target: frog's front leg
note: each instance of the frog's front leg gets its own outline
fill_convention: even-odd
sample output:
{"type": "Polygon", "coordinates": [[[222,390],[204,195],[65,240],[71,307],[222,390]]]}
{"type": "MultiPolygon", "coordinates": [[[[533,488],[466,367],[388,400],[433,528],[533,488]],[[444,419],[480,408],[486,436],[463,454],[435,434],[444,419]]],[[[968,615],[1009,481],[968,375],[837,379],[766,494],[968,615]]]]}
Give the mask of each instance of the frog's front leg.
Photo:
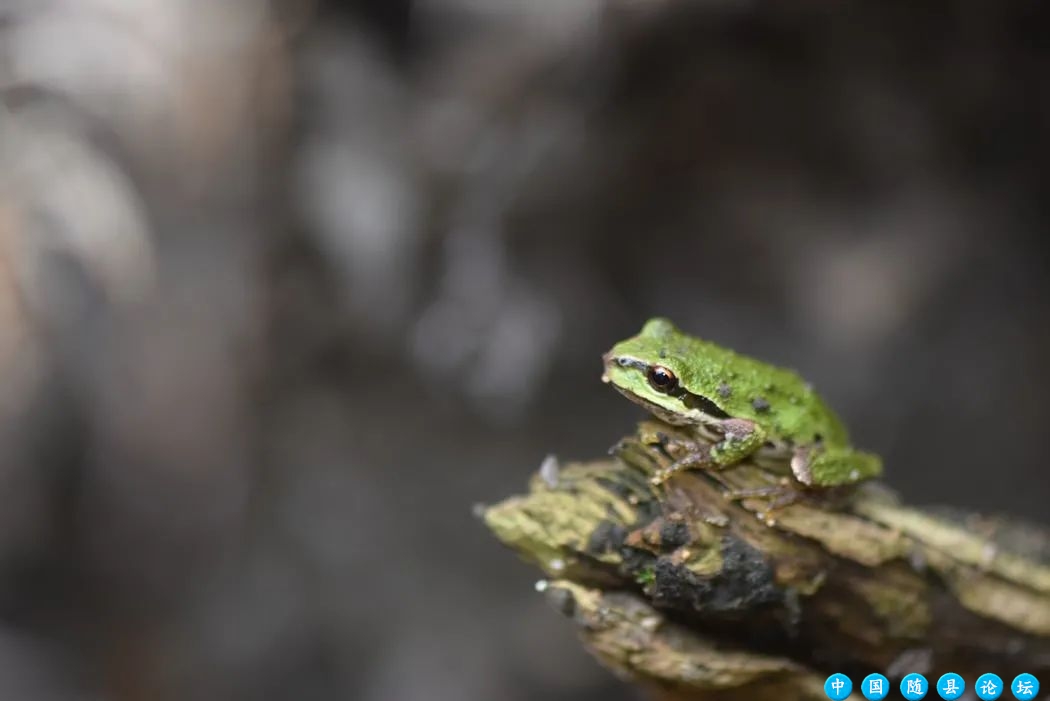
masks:
{"type": "Polygon", "coordinates": [[[879,476],[882,471],[881,459],[873,454],[856,451],[850,448],[827,448],[818,446],[800,446],[795,449],[791,462],[791,468],[794,475],[799,482],[808,487],[824,488],[848,485],[879,476]]]}
{"type": "Polygon", "coordinates": [[[711,456],[716,466],[721,467],[732,465],[755,453],[765,442],[767,436],[766,432],[760,425],[753,421],[745,419],[730,418],[720,421],[719,428],[723,438],[711,448],[711,456]]]}
{"type": "Polygon", "coordinates": [[[651,483],[655,485],[661,484],[678,472],[689,469],[709,467],[718,468],[735,464],[753,453],[765,443],[766,434],[762,427],[750,420],[730,418],[720,421],[717,428],[723,438],[713,445],[703,442],[688,442],[676,441],[674,447],[684,451],[683,455],[651,478],[651,483]]]}
{"type": "Polygon", "coordinates": [[[707,443],[674,439],[675,440],[662,441],[664,449],[674,458],[674,462],[650,477],[650,483],[655,486],[659,486],[675,474],[681,471],[701,467],[706,467],[714,465],[711,455],[711,446],[707,443]]]}

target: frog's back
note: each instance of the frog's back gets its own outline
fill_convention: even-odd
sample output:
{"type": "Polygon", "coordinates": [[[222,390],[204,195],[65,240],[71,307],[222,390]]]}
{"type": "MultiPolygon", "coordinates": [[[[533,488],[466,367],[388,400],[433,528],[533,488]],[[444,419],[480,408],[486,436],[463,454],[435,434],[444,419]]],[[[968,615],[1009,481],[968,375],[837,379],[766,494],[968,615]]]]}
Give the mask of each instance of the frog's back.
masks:
{"type": "Polygon", "coordinates": [[[792,370],[775,366],[694,337],[683,335],[681,341],[689,347],[680,349],[690,357],[706,359],[694,368],[696,376],[689,380],[705,390],[705,395],[731,416],[754,420],[770,430],[773,435],[804,445],[820,439],[829,445],[846,446],[850,440],[842,422],[805,380],[792,370]]]}

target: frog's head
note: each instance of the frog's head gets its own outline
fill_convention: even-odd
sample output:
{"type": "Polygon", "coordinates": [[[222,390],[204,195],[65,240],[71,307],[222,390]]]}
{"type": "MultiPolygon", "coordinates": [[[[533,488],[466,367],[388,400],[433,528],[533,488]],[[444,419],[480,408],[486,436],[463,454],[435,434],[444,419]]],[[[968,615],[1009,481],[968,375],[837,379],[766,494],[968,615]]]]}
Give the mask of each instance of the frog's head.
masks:
{"type": "Polygon", "coordinates": [[[647,322],[639,334],[617,344],[603,356],[604,370],[602,380],[664,421],[679,425],[692,425],[720,420],[729,416],[709,396],[714,393],[707,376],[701,342],[681,332],[666,318],[654,318],[647,322]]]}

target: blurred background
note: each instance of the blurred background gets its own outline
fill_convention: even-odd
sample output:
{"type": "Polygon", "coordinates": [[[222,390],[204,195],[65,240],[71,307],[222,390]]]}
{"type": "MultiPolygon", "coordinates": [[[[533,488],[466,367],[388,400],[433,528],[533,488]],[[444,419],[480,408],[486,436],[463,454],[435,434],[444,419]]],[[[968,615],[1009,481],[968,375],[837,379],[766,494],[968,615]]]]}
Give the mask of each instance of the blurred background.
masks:
{"type": "Polygon", "coordinates": [[[859,446],[885,454],[889,483],[912,502],[936,502],[1048,522],[1045,436],[1050,419],[1050,281],[1044,232],[1049,222],[1047,5],[1034,2],[869,3],[648,0],[314,0],[0,0],[0,698],[24,701],[166,699],[428,701],[637,698],[579,650],[570,626],[532,591],[537,573],[498,546],[472,515],[472,506],[519,492],[547,453],[578,460],[602,456],[642,413],[599,382],[601,353],[656,313],[672,317],[683,329],[803,372],[845,417],[859,446]]]}

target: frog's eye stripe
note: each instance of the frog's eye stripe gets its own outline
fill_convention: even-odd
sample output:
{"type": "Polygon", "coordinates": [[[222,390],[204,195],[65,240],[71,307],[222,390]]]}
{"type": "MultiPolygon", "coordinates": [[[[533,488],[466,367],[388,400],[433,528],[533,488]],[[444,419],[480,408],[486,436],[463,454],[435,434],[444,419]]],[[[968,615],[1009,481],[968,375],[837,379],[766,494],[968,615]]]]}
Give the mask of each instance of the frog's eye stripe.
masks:
{"type": "Polygon", "coordinates": [[[631,368],[644,373],[650,385],[655,391],[680,399],[687,408],[698,409],[709,416],[718,419],[731,418],[728,414],[708,398],[688,392],[681,384],[673,372],[664,366],[647,364],[643,361],[633,358],[620,356],[614,361],[622,367],[631,368]],[[671,384],[665,384],[663,376],[665,374],[674,380],[671,384]],[[656,375],[662,376],[657,379],[656,375]]]}
{"type": "Polygon", "coordinates": [[[719,419],[726,419],[731,418],[729,414],[716,405],[713,401],[703,396],[689,393],[685,393],[686,395],[683,401],[687,407],[698,409],[709,416],[719,419]]]}

